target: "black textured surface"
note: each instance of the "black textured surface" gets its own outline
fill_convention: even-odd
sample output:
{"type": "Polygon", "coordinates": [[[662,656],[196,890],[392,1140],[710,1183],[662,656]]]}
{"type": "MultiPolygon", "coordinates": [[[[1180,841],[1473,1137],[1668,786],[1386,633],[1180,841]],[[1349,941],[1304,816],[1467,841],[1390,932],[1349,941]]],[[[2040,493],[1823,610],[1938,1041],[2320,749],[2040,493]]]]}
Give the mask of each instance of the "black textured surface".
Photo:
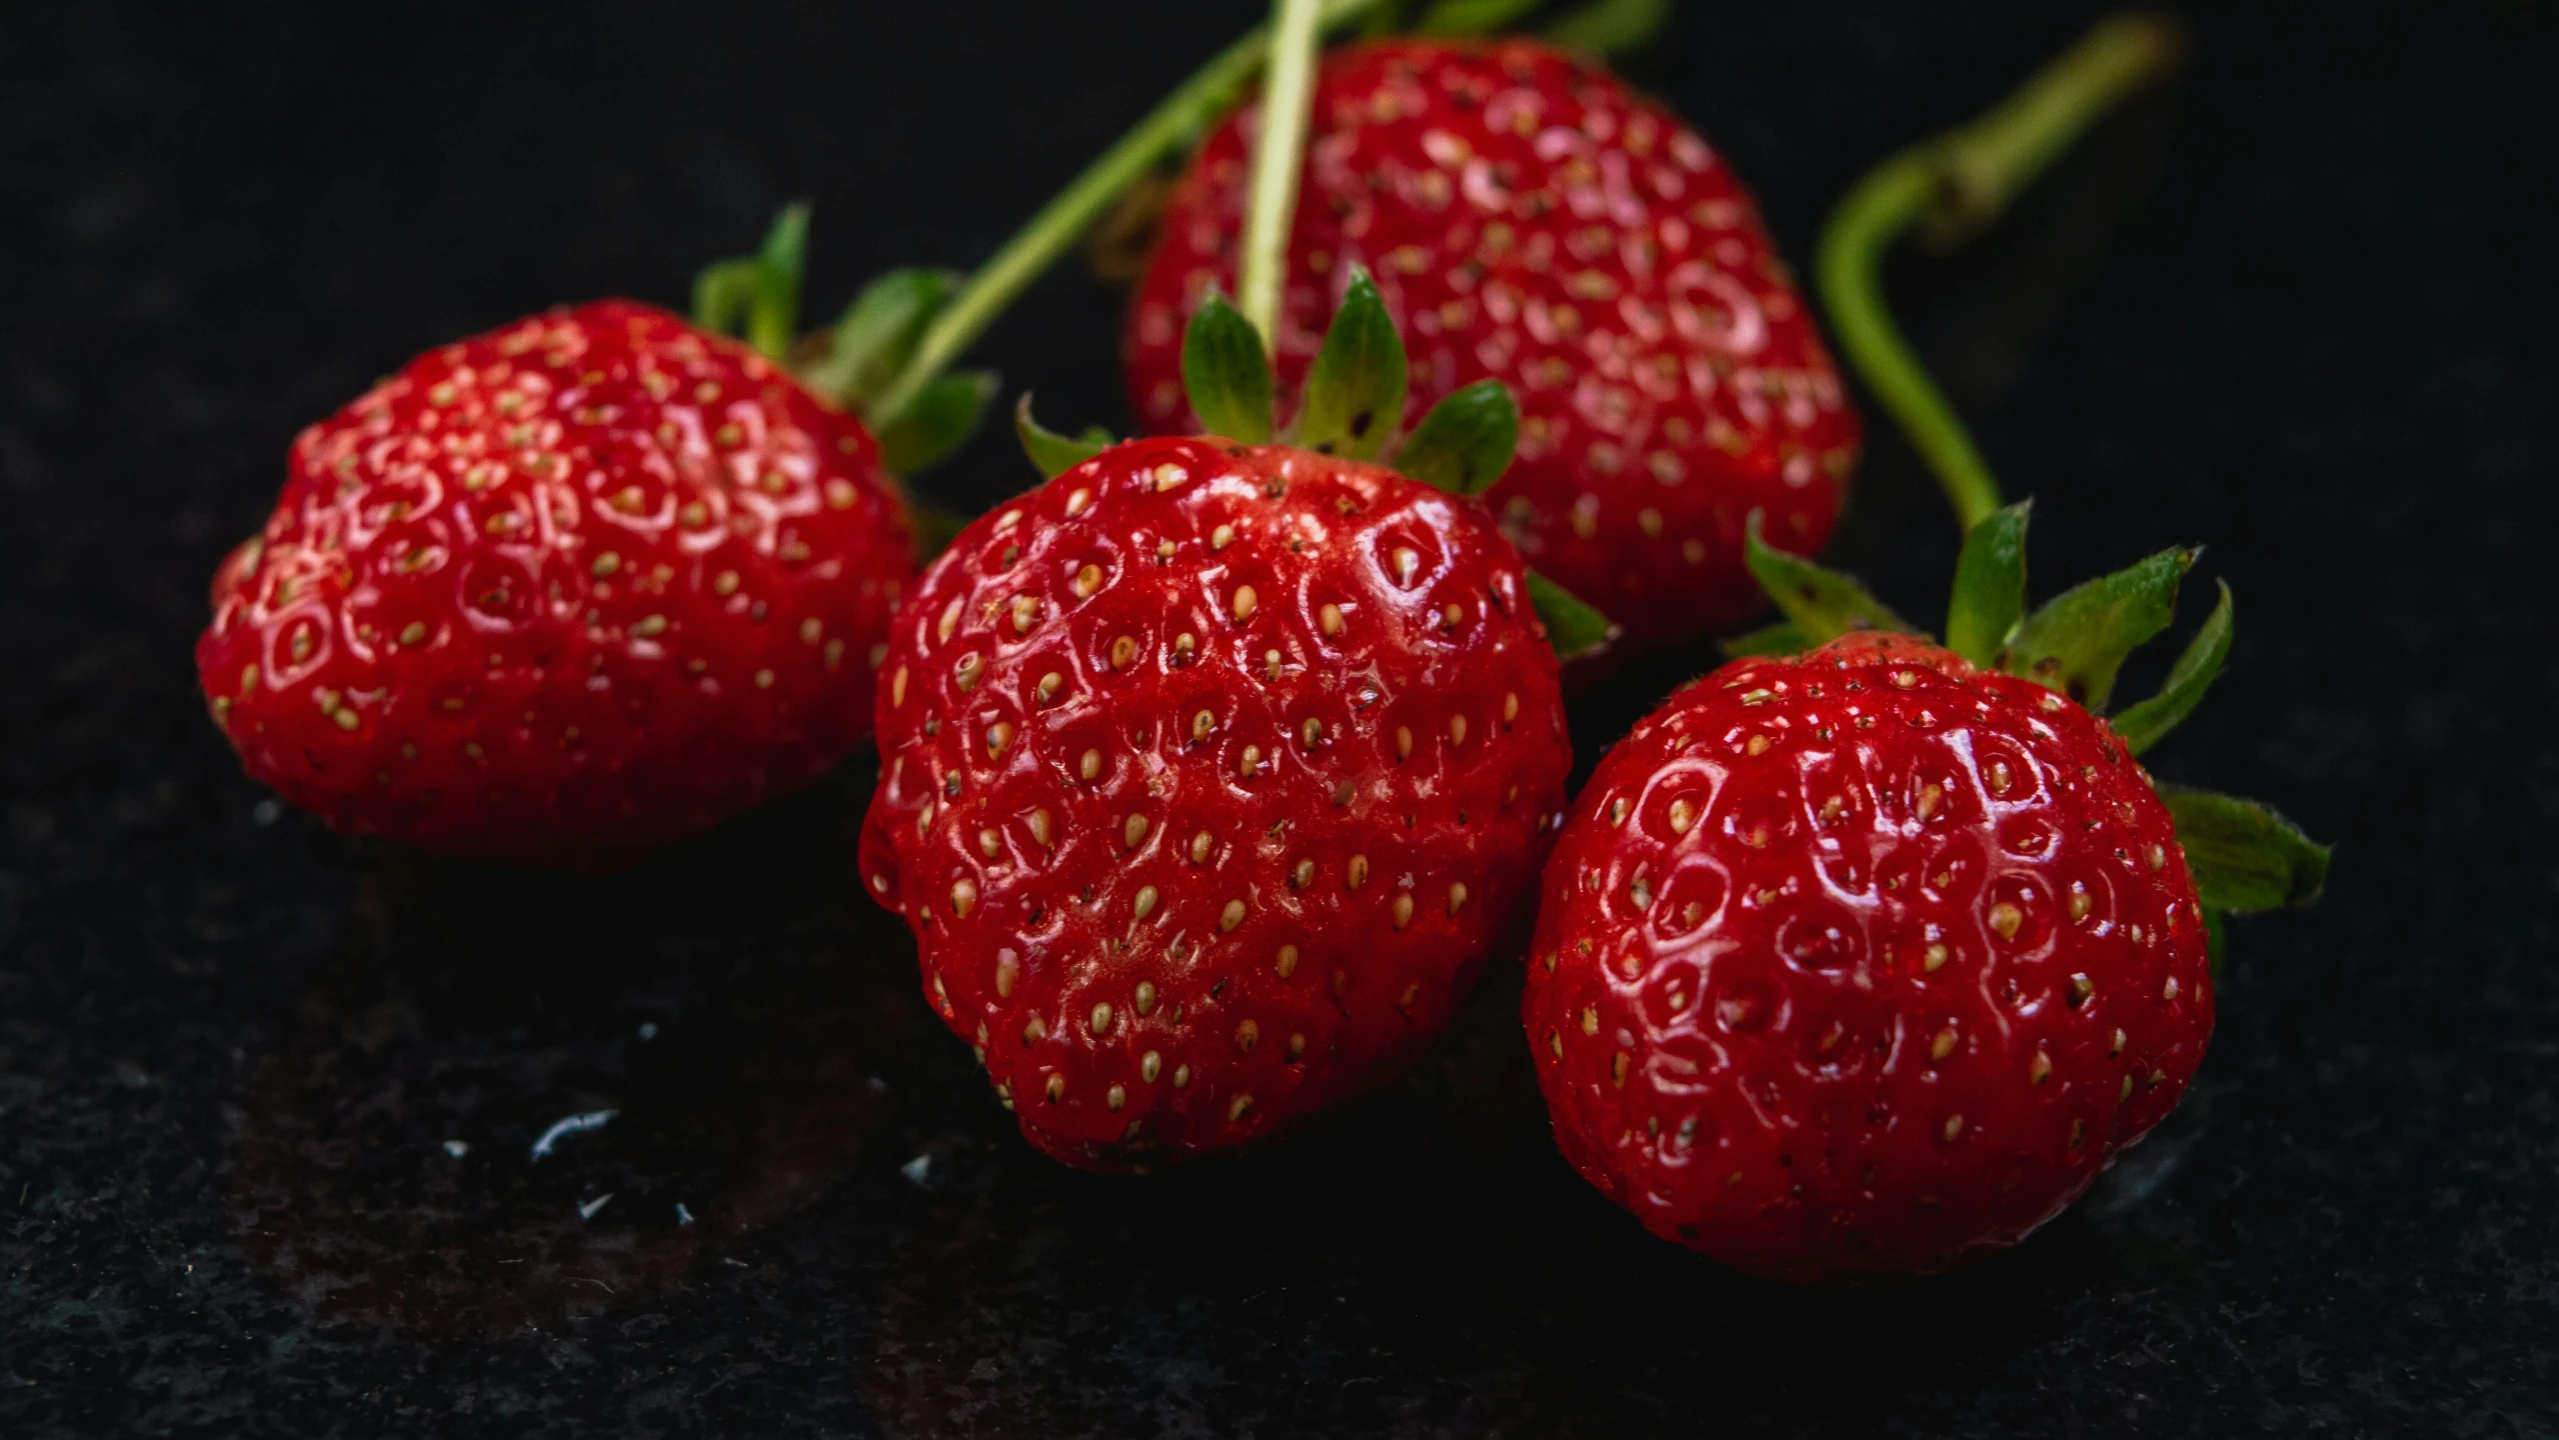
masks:
{"type": "MultiPolygon", "coordinates": [[[[290,433],[420,348],[550,302],[613,292],[680,300],[696,262],[745,247],[780,199],[816,199],[815,303],[889,262],[968,262],[1257,5],[1179,0],[883,5],[43,5],[0,8],[0,1435],[2114,1435],[2559,1434],[2559,747],[2547,538],[2559,435],[2553,230],[2530,203],[2556,152],[2554,12],[2526,1],[2198,6],[2193,63],[2176,88],[2108,127],[1994,236],[1954,257],[1899,262],[1895,290],[2014,491],[2039,491],[2037,568],[2050,586],[2174,541],[2203,540],[2241,598],[2234,670],[2159,766],[2273,800],[2342,847],[2326,907],[2240,928],[2214,1049],[2186,1106],[2078,1209],[2018,1253],[1961,1277],[1893,1290],[1803,1294],[1749,1285],[1648,1239],[1555,1159],[1499,981],[1419,1077],[1316,1134],[1248,1158],[1139,1182],[1072,1175],[1027,1151],[915,995],[905,944],[851,884],[853,775],[615,881],[494,878],[345,842],[261,803],[198,708],[187,656],[215,558],[264,514],[290,433]],[[527,1158],[553,1120],[606,1108],[619,1118],[527,1158]]],[[[1637,69],[1728,150],[1799,257],[1828,198],[1886,149],[1974,111],[2078,32],[2087,4],[1685,4],[1677,31],[1637,69]]],[[[983,348],[1058,423],[1118,415],[1110,293],[1071,273],[1047,283],[983,348]]],[[[1936,614],[1953,539],[1904,449],[1882,442],[1838,553],[1906,611],[1936,614]]],[[[1595,748],[1679,670],[1662,665],[1584,706],[1577,733],[1595,748]]],[[[943,480],[985,497],[1023,474],[990,439],[943,480]]]]}

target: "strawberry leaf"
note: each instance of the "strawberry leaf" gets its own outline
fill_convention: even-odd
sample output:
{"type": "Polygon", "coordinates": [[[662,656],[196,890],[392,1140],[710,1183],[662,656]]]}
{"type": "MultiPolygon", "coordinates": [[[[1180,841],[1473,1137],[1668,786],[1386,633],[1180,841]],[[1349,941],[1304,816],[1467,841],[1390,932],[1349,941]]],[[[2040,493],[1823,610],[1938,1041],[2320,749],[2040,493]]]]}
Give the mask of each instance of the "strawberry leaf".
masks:
{"type": "Polygon", "coordinates": [[[2175,819],[2177,837],[2196,883],[2199,898],[2207,910],[2242,913],[2306,905],[2317,899],[2324,886],[2332,848],[2315,843],[2283,816],[2257,802],[2165,783],[2158,790],[2175,819]]]}
{"type": "Polygon", "coordinates": [[[1220,293],[1213,289],[1202,301],[1185,332],[1182,368],[1188,400],[1209,433],[1247,444],[1266,444],[1272,436],[1273,379],[1262,337],[1249,320],[1220,293]]]}
{"type": "Polygon", "coordinates": [[[895,475],[910,476],[948,457],[969,439],[1000,382],[992,371],[968,371],[942,375],[923,388],[897,414],[882,418],[873,426],[885,466],[895,475]]]}
{"type": "Polygon", "coordinates": [[[778,214],[757,255],[716,262],[697,273],[693,301],[693,323],[714,333],[733,334],[743,322],[745,338],[761,355],[782,361],[794,338],[805,262],[809,206],[802,201],[786,207],[778,214]]]}
{"type": "Polygon", "coordinates": [[[2000,508],[1968,533],[1959,558],[1947,618],[1947,647],[1976,666],[1990,667],[1998,652],[2025,613],[2026,573],[2024,547],[2031,500],[2000,508]]]}
{"type": "Polygon", "coordinates": [[[1407,476],[1453,494],[1480,495],[1499,480],[1514,458],[1520,422],[1518,405],[1508,389],[1498,380],[1483,380],[1457,390],[1436,404],[1415,428],[1394,461],[1395,468],[1407,476]]]}
{"type": "Polygon", "coordinates": [[[2134,754],[2140,754],[2166,735],[2191,712],[2216,680],[2232,644],[2233,598],[2226,582],[2219,584],[2220,599],[2176,663],[2161,690],[2151,698],[2127,707],[2112,718],[2111,724],[2134,754]]]}
{"type": "Polygon", "coordinates": [[[1799,654],[1811,648],[1800,628],[1792,620],[1782,620],[1760,628],[1720,640],[1717,646],[1728,659],[1799,654]]]}
{"type": "Polygon", "coordinates": [[[914,267],[889,271],[868,284],[836,323],[826,357],[804,370],[803,381],[859,411],[885,394],[911,362],[925,329],[957,292],[965,278],[953,271],[914,267]]]}
{"type": "Polygon", "coordinates": [[[1620,55],[1640,49],[1655,39],[1671,17],[1672,0],[1591,0],[1587,5],[1556,18],[1544,29],[1547,38],[1564,47],[1606,56],[1620,55]]]}
{"type": "Polygon", "coordinates": [[[1622,632],[1606,616],[1534,569],[1525,572],[1530,601],[1547,632],[1547,637],[1559,660],[1567,662],[1599,654],[1607,649],[1622,632]]]}
{"type": "Polygon", "coordinates": [[[1323,345],[1309,370],[1295,443],[1309,450],[1356,459],[1374,459],[1399,427],[1407,390],[1408,371],[1405,348],[1367,270],[1354,266],[1348,288],[1323,345]]]}
{"type": "Polygon", "coordinates": [[[1472,36],[1488,34],[1506,29],[1538,7],[1542,0],[1439,0],[1423,12],[1413,27],[1413,33],[1428,36],[1472,36]]]}
{"type": "Polygon", "coordinates": [[[1098,454],[1115,442],[1114,437],[1100,427],[1090,427],[1079,436],[1069,436],[1048,430],[1034,418],[1032,395],[1026,391],[1018,400],[1015,410],[1016,434],[1027,456],[1044,477],[1052,479],[1098,454]]]}
{"type": "Polygon", "coordinates": [[[2063,693],[2095,713],[2103,711],[2122,663],[2131,651],[2165,629],[2173,619],[2178,584],[2200,551],[2175,549],[2158,553],[2124,570],[2079,585],[2046,603],[2020,623],[1996,661],[1996,667],[2063,693]]]}
{"type": "Polygon", "coordinates": [[[1917,634],[1922,632],[1890,610],[1853,579],[1768,546],[1761,537],[1761,513],[1754,510],[1747,523],[1745,563],[1808,646],[1816,646],[1853,631],[1878,629],[1917,634]]]}

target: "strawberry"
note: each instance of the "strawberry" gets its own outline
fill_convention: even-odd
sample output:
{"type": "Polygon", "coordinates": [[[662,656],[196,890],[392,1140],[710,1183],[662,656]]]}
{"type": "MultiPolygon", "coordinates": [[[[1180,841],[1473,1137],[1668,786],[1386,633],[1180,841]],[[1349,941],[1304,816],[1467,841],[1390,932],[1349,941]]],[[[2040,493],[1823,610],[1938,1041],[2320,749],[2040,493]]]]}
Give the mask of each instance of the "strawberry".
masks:
{"type": "MultiPolygon", "coordinates": [[[[1473,381],[1502,380],[1525,410],[1517,462],[1491,497],[1504,529],[1529,561],[1625,624],[1630,643],[1662,643],[1729,627],[1765,603],[1743,564],[1743,520],[1761,509],[1785,545],[1810,554],[1830,535],[1861,435],[1834,367],[1745,189],[1697,133],[1593,63],[1532,40],[1387,40],[1335,50],[1322,63],[1277,345],[1283,380],[1302,376],[1318,346],[1318,325],[1355,264],[1374,269],[1387,306],[1416,345],[1409,411],[1415,414],[1473,381]]],[[[1124,329],[1127,376],[1143,424],[1162,433],[1193,426],[1179,378],[1183,319],[1213,287],[1235,286],[1254,110],[1212,132],[1174,191],[1124,329]]]]}
{"type": "Polygon", "coordinates": [[[2216,672],[2231,635],[2228,591],[2158,699],[2100,718],[2125,653],[2166,624],[2192,552],[2175,551],[2069,593],[2022,620],[2024,506],[1994,514],[1967,547],[1947,649],[1922,640],[1847,581],[1755,544],[1751,557],[1810,653],[1739,659],[1676,693],[1603,759],[1575,806],[1548,867],[1522,1010],[1559,1144],[1581,1173],[1658,1233],[1746,1271],[1787,1281],[1941,1270],[2015,1243],[2060,1211],[2175,1105],[2202,1059],[2215,1012],[2208,934],[2217,912],[2301,901],[2317,890],[2326,854],[2261,807],[2154,784],[2134,756],[2191,708],[2216,672]]]}
{"type": "Polygon", "coordinates": [[[264,528],[221,563],[196,661],[213,713],[252,774],[343,831],[382,834],[453,854],[541,863],[606,864],[707,825],[828,770],[864,737],[887,619],[914,567],[907,524],[870,434],[753,350],[640,304],[612,300],[545,313],[428,353],[295,441],[279,503],[264,528]]]}
{"type": "Polygon", "coordinates": [[[1401,350],[1371,286],[1354,283],[1289,445],[1269,440],[1271,382],[1257,333],[1220,300],[1192,326],[1193,397],[1229,434],[1109,445],[1023,430],[1053,480],[967,527],[915,585],[894,626],[876,716],[885,773],[863,830],[862,869],[873,894],[912,926],[930,1004],[976,1051],[1030,1143],[1067,1164],[1117,1170],[1257,1139],[1379,1081],[1441,1030],[1497,945],[1519,931],[1570,763],[1554,656],[1519,559],[1478,502],[1407,477],[1414,473],[1476,488],[1499,473],[1515,417],[1497,391],[1481,391],[1424,421],[1392,470],[1370,462],[1403,383],[1401,350]]]}

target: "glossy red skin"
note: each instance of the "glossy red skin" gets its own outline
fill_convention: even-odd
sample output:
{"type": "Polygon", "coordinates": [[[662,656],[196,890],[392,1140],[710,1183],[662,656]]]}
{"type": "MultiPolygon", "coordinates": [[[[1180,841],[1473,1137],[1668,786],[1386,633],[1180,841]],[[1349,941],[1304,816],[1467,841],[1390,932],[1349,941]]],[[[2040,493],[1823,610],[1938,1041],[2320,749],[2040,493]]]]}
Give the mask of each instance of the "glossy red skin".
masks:
{"type": "Polygon", "coordinates": [[[2066,698],[1903,636],[1848,637],[1801,658],[1737,660],[1679,692],[1604,759],[1576,804],[1549,865],[1522,1011],[1560,1146],[1582,1174],[1659,1234],[1748,1272],[1788,1281],[1936,1272],[2016,1243],[2080,1195],[2115,1156],[2169,1113],[2202,1059],[2213,1021],[2213,989],[2197,897],[2166,808],[2112,729],[2066,698]],[[1691,805],[1687,832],[1674,830],[1674,805],[1691,805]]]}
{"type": "Polygon", "coordinates": [[[447,854],[536,864],[609,865],[701,828],[823,774],[867,734],[878,646],[914,564],[908,525],[869,434],[747,348],[630,301],[611,300],[545,313],[426,354],[294,442],[279,504],[261,532],[223,561],[196,661],[212,711],[253,775],[344,832],[381,834],[447,854]]]}
{"type": "MultiPolygon", "coordinates": [[[[1320,73],[1303,195],[1296,213],[1277,355],[1283,393],[1294,396],[1355,262],[1370,269],[1411,350],[1410,421],[1457,387],[1491,377],[1508,383],[1524,410],[1518,460],[1488,499],[1526,560],[1619,621],[1633,647],[1729,629],[1765,604],[1743,564],[1744,524],[1756,508],[1781,548],[1815,554],[1833,529],[1861,436],[1836,371],[1745,189],[1695,133],[1594,64],[1531,40],[1494,41],[1379,41],[1329,53],[1320,73]]],[[[1173,195],[1128,318],[1123,342],[1133,399],[1146,427],[1162,434],[1197,428],[1182,394],[1179,348],[1187,317],[1212,282],[1233,294],[1255,112],[1248,110],[1211,133],[1173,195]]]]}
{"type": "Polygon", "coordinates": [[[1526,598],[1521,564],[1478,505],[1374,467],[1290,449],[1185,437],[1123,443],[971,525],[927,571],[900,614],[877,710],[884,774],[865,827],[861,861],[869,889],[915,930],[927,997],[952,1030],[974,1046],[1034,1146],[1079,1167],[1124,1168],[1257,1139],[1384,1078],[1442,1029],[1498,944],[1521,936],[1570,763],[1555,660],[1526,598]]]}

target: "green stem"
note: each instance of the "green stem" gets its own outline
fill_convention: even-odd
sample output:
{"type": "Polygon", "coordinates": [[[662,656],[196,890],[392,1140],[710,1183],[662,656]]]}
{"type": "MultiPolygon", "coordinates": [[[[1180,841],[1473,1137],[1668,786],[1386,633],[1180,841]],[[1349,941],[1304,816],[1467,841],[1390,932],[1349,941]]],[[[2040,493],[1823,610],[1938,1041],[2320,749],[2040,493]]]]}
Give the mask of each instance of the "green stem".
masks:
{"type": "MultiPolygon", "coordinates": [[[[905,372],[868,412],[881,419],[894,416],[971,345],[1014,300],[1087,232],[1130,185],[1231,110],[1269,56],[1268,28],[1258,26],[1213,57],[1049,202],[969,279],[964,289],[934,317],[905,372]]],[[[1382,0],[1322,0],[1318,23],[1327,32],[1374,9],[1382,0]]]]}
{"type": "Polygon", "coordinates": [[[2165,73],[2181,53],[2180,30],[2166,17],[2131,12],[2106,19],[1997,108],[1968,123],[1890,157],[1854,185],[1826,222],[1816,256],[1816,282],[1843,352],[1936,475],[1966,532],[2001,506],[1999,487],[1967,431],[1894,322],[1882,284],[1883,257],[1907,230],[1926,220],[1942,239],[1959,239],[1993,222],[2012,199],[2088,128],[2130,93],[2165,73]]]}
{"type": "Polygon", "coordinates": [[[1238,309],[1260,334],[1266,351],[1276,347],[1288,241],[1295,213],[1311,108],[1321,0],[1274,0],[1269,73],[1254,156],[1238,285],[1238,309]]]}

